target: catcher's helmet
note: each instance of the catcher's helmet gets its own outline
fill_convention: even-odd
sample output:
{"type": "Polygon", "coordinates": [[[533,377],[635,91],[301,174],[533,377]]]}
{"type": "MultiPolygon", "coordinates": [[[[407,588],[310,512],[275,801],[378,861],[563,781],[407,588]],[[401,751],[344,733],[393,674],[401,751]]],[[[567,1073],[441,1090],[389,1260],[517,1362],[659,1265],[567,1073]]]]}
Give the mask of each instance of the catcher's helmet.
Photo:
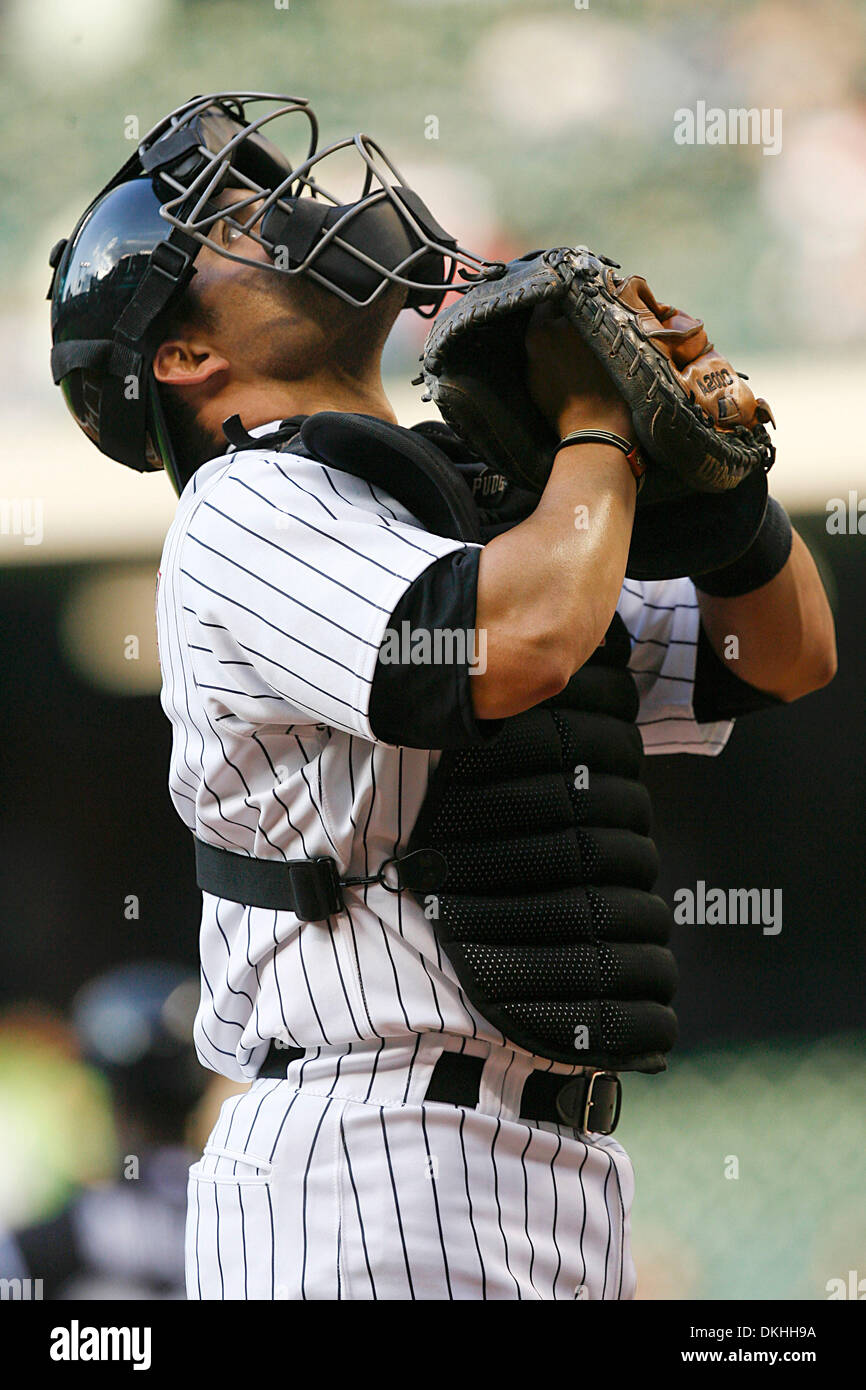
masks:
{"type": "Polygon", "coordinates": [[[164,467],[178,492],[186,480],[173,451],[151,366],[166,315],[190,282],[202,244],[226,257],[279,275],[306,275],[353,306],[366,307],[391,283],[407,288],[406,305],[428,318],[436,313],[458,269],[467,281],[488,267],[484,260],[462,249],[439,225],[379,146],[366,135],[356,134],[317,151],[318,123],[306,99],[260,93],[219,93],[190,100],[159,122],[83,214],[70,237],[52,249],[52,372],[77,423],[106,455],[141,472],[164,467]],[[346,202],[320,182],[323,162],[347,150],[358,178],[357,195],[346,202]],[[282,117],[295,117],[305,133],[302,158],[291,159],[260,131],[282,117]],[[256,241],[268,254],[267,262],[240,255],[210,235],[217,222],[256,241]],[[243,194],[228,210],[216,200],[227,187],[243,194]]]}
{"type": "Polygon", "coordinates": [[[199,995],[199,983],[196,976],[180,965],[156,960],[119,966],[87,982],[76,994],[71,1007],[72,1022],[84,1057],[107,1074],[114,1090],[132,1107],[150,1113],[185,1113],[202,1094],[207,1074],[196,1060],[192,1031],[199,995]]]}

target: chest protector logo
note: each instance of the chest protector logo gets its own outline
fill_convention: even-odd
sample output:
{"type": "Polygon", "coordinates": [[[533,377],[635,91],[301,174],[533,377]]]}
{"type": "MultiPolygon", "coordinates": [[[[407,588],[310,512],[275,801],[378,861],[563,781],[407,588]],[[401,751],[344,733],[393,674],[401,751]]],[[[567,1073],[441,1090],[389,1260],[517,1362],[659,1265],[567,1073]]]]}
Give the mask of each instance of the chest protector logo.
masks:
{"type": "MultiPolygon", "coordinates": [[[[550,1061],[617,1070],[660,1071],[676,1038],[676,1019],[670,1004],[676,985],[676,966],[668,945],[672,914],[665,902],[651,891],[659,870],[657,852],[649,834],[651,811],[648,792],[639,779],[643,747],[635,722],[639,695],[627,666],[631,644],[621,619],[615,614],[604,642],[558,696],[504,721],[498,736],[485,746],[443,752],[408,846],[437,848],[448,862],[447,880],[437,893],[417,895],[470,1003],[512,1043],[550,1061]]],[[[360,416],[324,413],[309,418],[300,431],[305,453],[387,488],[432,530],[466,540],[483,540],[500,527],[476,507],[469,487],[441,447],[447,442],[439,426],[427,436],[360,416]]]]}

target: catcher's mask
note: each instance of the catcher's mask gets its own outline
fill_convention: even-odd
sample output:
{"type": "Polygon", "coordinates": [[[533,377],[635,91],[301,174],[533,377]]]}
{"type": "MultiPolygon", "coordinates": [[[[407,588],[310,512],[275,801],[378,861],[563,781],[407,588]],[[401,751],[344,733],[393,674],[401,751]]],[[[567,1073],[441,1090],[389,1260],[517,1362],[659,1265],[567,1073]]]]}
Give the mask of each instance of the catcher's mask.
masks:
{"type": "Polygon", "coordinates": [[[194,260],[203,244],[227,258],[282,276],[306,275],[354,307],[368,306],[392,283],[407,289],[406,307],[433,318],[458,272],[468,282],[489,264],[456,244],[373,139],[360,133],[317,150],[318,123],[306,99],[271,94],[231,92],[198,97],[182,105],[157,124],[83,214],[70,237],[52,249],[52,372],[77,423],[107,456],[141,472],[164,467],[179,492],[188,476],[175,456],[151,367],[166,312],[177,302],[195,272],[194,260]],[[250,259],[210,235],[217,223],[253,240],[266,251],[268,260],[250,259]],[[284,133],[302,136],[302,148],[291,157],[261,132],[278,120],[284,133]],[[345,175],[347,160],[353,173],[353,193],[348,199],[325,186],[336,166],[345,175]],[[225,189],[242,192],[229,208],[219,202],[225,189]]]}

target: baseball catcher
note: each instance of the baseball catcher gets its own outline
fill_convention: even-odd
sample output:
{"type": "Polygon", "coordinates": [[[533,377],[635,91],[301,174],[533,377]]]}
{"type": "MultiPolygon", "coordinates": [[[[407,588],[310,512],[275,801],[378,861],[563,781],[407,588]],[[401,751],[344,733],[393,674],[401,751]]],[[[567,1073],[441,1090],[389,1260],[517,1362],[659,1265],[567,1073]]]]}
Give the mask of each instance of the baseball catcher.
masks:
{"type": "Polygon", "coordinates": [[[186,1235],[188,1295],[206,1299],[627,1299],[636,1287],[629,1241],[633,1170],[615,1131],[629,1071],[660,1072],[676,1037],[670,909],[653,890],[658,868],[641,768],[643,753],[719,753],[737,716],[795,699],[827,683],[836,664],[832,618],[812,559],[768,488],[771,411],[717,350],[700,320],[661,301],[645,282],[577,243],[501,264],[460,247],[373,139],[360,134],[319,149],[316,120],[306,99],[236,91],[194,98],[158,123],[52,254],[53,373],[77,422],[104,453],[141,472],[164,467],[180,496],[161,560],[157,608],[164,708],[173,726],[170,795],[193,840],[202,898],[202,990],[194,1036],[201,1063],[251,1088],[227,1102],[190,1179],[186,1235]],[[381,349],[402,308],[433,318],[419,376],[444,417],[407,429],[398,424],[381,380],[381,349]],[[355,162],[355,193],[336,192],[329,173],[334,155],[355,162]]]}

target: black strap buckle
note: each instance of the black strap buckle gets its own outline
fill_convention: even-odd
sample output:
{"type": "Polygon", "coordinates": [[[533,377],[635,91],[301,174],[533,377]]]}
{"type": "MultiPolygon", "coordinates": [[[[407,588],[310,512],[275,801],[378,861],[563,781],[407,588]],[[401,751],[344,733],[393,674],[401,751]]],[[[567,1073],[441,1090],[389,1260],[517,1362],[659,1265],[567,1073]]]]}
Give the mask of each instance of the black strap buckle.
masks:
{"type": "Polygon", "coordinates": [[[443,885],[448,863],[437,850],[423,849],[386,860],[375,875],[340,878],[336,861],[328,856],[287,861],[258,860],[208,844],[195,837],[196,874],[199,887],[213,895],[249,906],[291,911],[303,922],[323,921],[344,910],[343,887],[377,882],[393,893],[408,890],[423,893],[432,892],[443,885]]]}
{"type": "Polygon", "coordinates": [[[190,256],[181,248],[166,241],[158,242],[151,253],[147,268],[152,266],[154,270],[174,281],[180,280],[190,263],[190,256]]]}
{"type": "Polygon", "coordinates": [[[334,860],[325,856],[312,860],[301,860],[289,861],[286,866],[294,896],[294,911],[301,921],[322,921],[343,910],[344,905],[340,882],[334,860]]]}

